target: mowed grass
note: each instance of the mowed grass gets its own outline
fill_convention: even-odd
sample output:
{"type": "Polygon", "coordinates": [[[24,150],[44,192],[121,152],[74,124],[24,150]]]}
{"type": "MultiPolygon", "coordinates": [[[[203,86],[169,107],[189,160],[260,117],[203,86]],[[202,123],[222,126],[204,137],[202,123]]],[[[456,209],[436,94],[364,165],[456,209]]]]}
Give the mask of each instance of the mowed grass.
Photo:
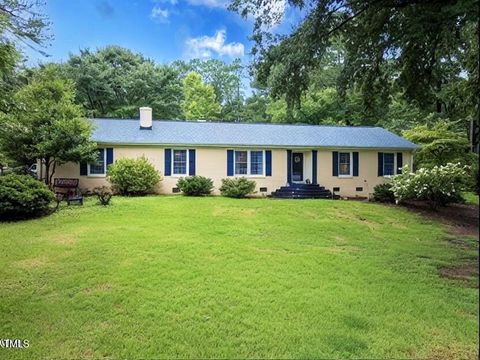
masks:
{"type": "Polygon", "coordinates": [[[114,198],[111,206],[103,208],[90,198],[83,207],[68,207],[49,217],[29,221],[0,224],[0,338],[29,339],[30,347],[25,350],[0,349],[0,358],[90,358],[377,358],[476,358],[478,344],[478,290],[468,281],[457,281],[439,276],[438,268],[477,260],[477,241],[471,238],[452,238],[441,225],[400,208],[349,201],[309,201],[255,199],[239,200],[216,197],[192,198],[172,197],[114,198]]]}
{"type": "Polygon", "coordinates": [[[472,204],[479,205],[479,195],[473,192],[467,192],[463,194],[467,204],[472,204]]]}

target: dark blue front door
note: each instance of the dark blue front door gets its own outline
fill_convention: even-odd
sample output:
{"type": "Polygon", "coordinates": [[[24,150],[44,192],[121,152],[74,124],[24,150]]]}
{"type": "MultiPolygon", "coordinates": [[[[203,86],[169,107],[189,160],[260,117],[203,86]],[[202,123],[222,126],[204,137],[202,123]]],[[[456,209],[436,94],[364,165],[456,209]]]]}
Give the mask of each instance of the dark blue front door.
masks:
{"type": "Polygon", "coordinates": [[[292,181],[296,181],[299,182],[303,181],[303,153],[292,153],[292,181]]]}

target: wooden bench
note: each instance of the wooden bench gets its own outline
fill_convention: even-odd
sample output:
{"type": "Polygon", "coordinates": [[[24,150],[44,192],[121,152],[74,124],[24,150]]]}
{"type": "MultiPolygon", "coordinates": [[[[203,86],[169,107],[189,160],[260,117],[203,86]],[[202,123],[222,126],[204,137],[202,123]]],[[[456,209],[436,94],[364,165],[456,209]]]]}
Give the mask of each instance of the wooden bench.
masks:
{"type": "Polygon", "coordinates": [[[83,196],[78,186],[79,184],[79,179],[75,178],[54,178],[54,191],[57,197],[61,200],[66,200],[68,205],[73,202],[80,203],[78,204],[83,205],[83,196]]]}

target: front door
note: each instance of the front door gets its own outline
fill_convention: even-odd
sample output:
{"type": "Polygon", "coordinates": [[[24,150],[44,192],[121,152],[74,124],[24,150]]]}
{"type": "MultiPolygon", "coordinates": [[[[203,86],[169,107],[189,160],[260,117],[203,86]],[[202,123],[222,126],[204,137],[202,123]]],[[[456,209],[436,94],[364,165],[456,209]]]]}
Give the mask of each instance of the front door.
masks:
{"type": "Polygon", "coordinates": [[[303,153],[292,153],[292,181],[297,182],[302,182],[303,180],[303,153]]]}

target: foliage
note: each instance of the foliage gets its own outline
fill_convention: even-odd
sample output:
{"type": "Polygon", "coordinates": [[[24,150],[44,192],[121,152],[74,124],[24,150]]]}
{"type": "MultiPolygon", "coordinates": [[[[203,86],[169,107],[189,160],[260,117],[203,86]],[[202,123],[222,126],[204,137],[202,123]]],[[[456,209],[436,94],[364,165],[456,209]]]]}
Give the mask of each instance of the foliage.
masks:
{"type": "Polygon", "coordinates": [[[110,203],[111,198],[113,197],[113,193],[110,187],[106,186],[100,186],[102,187],[97,187],[93,189],[93,193],[96,195],[99,202],[102,206],[108,206],[110,203]]]}
{"type": "Polygon", "coordinates": [[[460,163],[464,165],[470,165],[472,162],[472,155],[469,151],[469,143],[467,138],[463,135],[450,129],[450,125],[446,122],[440,122],[432,126],[424,125],[419,125],[409,130],[404,131],[403,134],[409,140],[421,146],[415,153],[414,163],[419,167],[429,167],[437,165],[444,165],[448,163],[460,163]]]}
{"type": "Polygon", "coordinates": [[[413,173],[409,172],[408,165],[403,168],[402,174],[393,177],[392,187],[396,200],[400,202],[410,199],[428,201],[433,208],[463,201],[462,193],[466,190],[468,180],[467,173],[467,167],[462,165],[449,163],[443,166],[435,166],[431,168],[422,168],[413,173]]]}
{"type": "Polygon", "coordinates": [[[36,216],[46,212],[49,208],[50,203],[54,200],[54,194],[50,191],[46,185],[30,176],[24,175],[9,174],[4,176],[0,176],[0,218],[4,219],[27,218],[36,216]]]}
{"type": "Polygon", "coordinates": [[[392,184],[390,183],[385,183],[383,184],[379,184],[374,187],[373,198],[375,201],[379,202],[390,203],[394,203],[395,201],[395,195],[392,189],[392,184]]]}
{"type": "Polygon", "coordinates": [[[107,172],[107,178],[111,183],[115,192],[124,195],[145,195],[153,192],[156,185],[160,180],[160,174],[150,162],[143,156],[137,159],[125,158],[116,160],[115,163],[110,166],[107,172]]]}
{"type": "Polygon", "coordinates": [[[291,122],[291,118],[289,118],[288,114],[287,103],[282,99],[278,99],[269,102],[266,107],[265,111],[267,115],[271,120],[271,122],[276,123],[286,123],[291,122]]]}
{"type": "MultiPolygon", "coordinates": [[[[44,2],[37,0],[0,0],[0,44],[10,43],[12,38],[31,47],[34,45],[42,45],[51,38],[45,31],[49,24],[47,17],[41,12],[44,2]]],[[[36,47],[35,50],[45,54],[36,47]]]]}
{"type": "Polygon", "coordinates": [[[257,44],[253,50],[256,59],[255,68],[261,81],[268,82],[274,96],[285,95],[289,107],[299,102],[301,94],[309,88],[312,71],[324,68],[323,59],[335,41],[342,40],[343,64],[338,83],[342,93],[348,88],[357,87],[361,91],[364,107],[382,106],[388,98],[392,83],[402,89],[406,99],[417,101],[421,105],[444,106],[437,103],[437,94],[443,83],[449,82],[453,77],[460,79],[462,69],[474,75],[477,62],[478,46],[475,42],[475,29],[479,5],[473,0],[458,2],[427,2],[412,1],[392,2],[387,0],[345,1],[326,0],[318,1],[292,1],[288,3],[293,7],[300,8],[306,12],[299,25],[283,36],[275,36],[268,30],[283,19],[283,13],[268,0],[233,0],[230,7],[245,17],[252,15],[256,18],[253,38],[257,44]]]}
{"type": "Polygon", "coordinates": [[[19,75],[17,70],[20,66],[21,55],[17,44],[21,43],[23,48],[26,46],[44,55],[46,53],[40,48],[46,44],[51,37],[47,33],[48,21],[46,16],[41,12],[45,4],[41,1],[37,0],[0,0],[0,113],[8,114],[15,105],[13,100],[12,95],[19,85],[19,75]]]}
{"type": "Polygon", "coordinates": [[[66,65],[62,69],[64,76],[74,81],[76,90],[76,99],[86,110],[88,115],[94,117],[112,117],[129,118],[138,116],[138,108],[142,106],[151,106],[156,117],[167,119],[176,119],[181,118],[180,102],[182,98],[182,89],[178,71],[173,67],[165,65],[156,65],[152,60],[146,59],[140,54],[136,54],[127,49],[116,46],[108,46],[93,52],[87,49],[81,50],[79,55],[71,55],[66,65]]]}
{"type": "Polygon", "coordinates": [[[19,85],[19,76],[15,68],[20,58],[20,54],[12,43],[6,43],[2,44],[0,40],[0,117],[2,113],[6,114],[14,108],[13,94],[17,89],[19,85]]]}
{"type": "Polygon", "coordinates": [[[222,179],[222,185],[219,190],[223,196],[235,198],[245,198],[246,196],[254,193],[256,185],[256,181],[246,179],[244,176],[240,178],[230,179],[222,179]]]}
{"type": "Polygon", "coordinates": [[[267,112],[267,108],[269,103],[269,99],[267,95],[258,92],[254,92],[251,96],[246,99],[242,111],[241,117],[243,121],[248,122],[270,122],[270,117],[267,112]]]}
{"type": "Polygon", "coordinates": [[[173,62],[173,66],[179,70],[186,77],[188,73],[193,72],[198,73],[201,77],[203,82],[212,86],[215,92],[216,98],[222,106],[222,110],[220,116],[222,120],[234,120],[240,117],[239,109],[241,109],[242,104],[243,92],[241,83],[243,70],[240,59],[236,59],[229,63],[214,59],[200,60],[202,59],[193,59],[188,62],[178,61],[173,62]]]}
{"type": "Polygon", "coordinates": [[[57,165],[70,161],[78,162],[83,161],[96,161],[96,144],[90,140],[92,126],[83,116],[81,107],[74,103],[75,92],[71,83],[58,78],[56,71],[53,67],[44,67],[35,73],[31,82],[19,90],[15,95],[15,101],[21,106],[18,110],[3,119],[3,123],[0,129],[0,145],[5,155],[21,164],[28,165],[40,158],[45,164],[46,170],[45,182],[50,184],[57,165]]]}
{"type": "Polygon", "coordinates": [[[4,170],[7,166],[9,162],[9,160],[5,154],[1,152],[0,153],[0,176],[3,175],[4,170]]]}
{"type": "Polygon", "coordinates": [[[271,117],[271,122],[282,123],[299,123],[316,125],[321,124],[336,124],[343,125],[347,124],[346,118],[346,114],[349,113],[348,120],[348,125],[354,125],[358,124],[357,119],[363,119],[362,114],[356,107],[357,106],[354,102],[355,98],[349,96],[347,100],[343,101],[340,99],[335,88],[329,87],[317,90],[312,87],[302,97],[302,102],[300,107],[289,110],[286,100],[283,98],[272,101],[267,105],[266,113],[271,117]]]}
{"type": "Polygon", "coordinates": [[[182,105],[184,116],[187,120],[198,119],[217,119],[219,116],[221,111],[221,107],[217,100],[213,86],[207,84],[203,84],[201,77],[198,73],[192,72],[187,74],[183,81],[183,88],[184,98],[182,105]]]}
{"type": "Polygon", "coordinates": [[[388,107],[387,113],[384,118],[380,120],[377,124],[397,134],[402,134],[403,131],[413,128],[420,124],[424,124],[432,118],[432,115],[429,116],[424,114],[417,106],[404,100],[401,94],[394,94],[388,107]]]}
{"type": "Polygon", "coordinates": [[[213,188],[213,181],[209,178],[201,176],[192,176],[190,177],[180,178],[177,183],[177,187],[182,191],[184,195],[191,196],[199,196],[208,195],[212,192],[213,188]]]}

